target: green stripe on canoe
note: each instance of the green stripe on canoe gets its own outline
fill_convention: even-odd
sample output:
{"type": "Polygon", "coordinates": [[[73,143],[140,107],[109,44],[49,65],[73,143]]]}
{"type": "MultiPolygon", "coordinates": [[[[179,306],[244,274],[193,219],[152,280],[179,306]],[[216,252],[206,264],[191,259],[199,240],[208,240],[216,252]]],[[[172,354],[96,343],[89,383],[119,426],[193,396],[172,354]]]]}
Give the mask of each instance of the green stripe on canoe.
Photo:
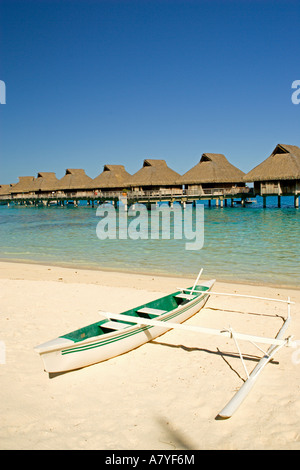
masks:
{"type": "MultiPolygon", "coordinates": [[[[109,338],[105,338],[95,343],[74,347],[68,349],[62,350],[62,355],[64,355],[83,351],[100,347],[115,342],[125,339],[129,337],[147,330],[152,328],[155,326],[144,326],[127,332],[125,331],[118,335],[109,338]]],[[[206,296],[200,295],[191,303],[185,308],[183,308],[178,312],[173,313],[162,319],[161,321],[164,322],[168,321],[184,313],[191,308],[192,308],[202,301],[206,296]]]]}

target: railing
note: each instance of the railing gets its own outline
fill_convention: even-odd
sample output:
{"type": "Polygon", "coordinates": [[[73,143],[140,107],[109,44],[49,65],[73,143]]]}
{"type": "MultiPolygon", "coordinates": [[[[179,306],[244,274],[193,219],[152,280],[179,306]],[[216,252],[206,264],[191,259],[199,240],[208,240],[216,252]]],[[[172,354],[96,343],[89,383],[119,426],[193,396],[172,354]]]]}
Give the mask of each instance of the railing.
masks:
{"type": "Polygon", "coordinates": [[[221,196],[241,194],[246,194],[250,192],[250,188],[246,187],[232,187],[230,188],[211,188],[193,189],[189,189],[185,191],[185,194],[191,196],[196,195],[203,196],[207,195],[208,196],[221,196]]]}
{"type": "Polygon", "coordinates": [[[228,197],[240,194],[247,194],[250,192],[250,188],[246,187],[233,187],[231,188],[216,188],[194,189],[188,189],[184,190],[175,188],[169,189],[167,188],[158,190],[134,191],[129,191],[125,192],[121,191],[84,191],[84,190],[65,192],[61,191],[53,192],[46,192],[42,194],[32,193],[24,193],[5,195],[0,195],[0,200],[11,200],[20,201],[25,199],[28,200],[53,200],[76,199],[85,199],[89,200],[102,199],[117,199],[123,196],[128,198],[136,200],[140,198],[160,198],[193,197],[203,197],[207,196],[214,197],[221,196],[228,197]]]}
{"type": "Polygon", "coordinates": [[[158,197],[181,196],[184,194],[182,189],[163,189],[157,190],[149,190],[133,191],[129,191],[127,192],[127,196],[128,198],[149,197],[158,197]]]}

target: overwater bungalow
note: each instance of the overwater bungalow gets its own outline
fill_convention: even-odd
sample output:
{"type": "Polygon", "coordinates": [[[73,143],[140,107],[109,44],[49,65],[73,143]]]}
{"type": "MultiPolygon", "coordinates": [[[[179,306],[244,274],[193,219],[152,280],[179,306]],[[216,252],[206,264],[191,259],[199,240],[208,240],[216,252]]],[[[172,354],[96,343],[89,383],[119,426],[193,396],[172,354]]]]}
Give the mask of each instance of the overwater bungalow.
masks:
{"type": "Polygon", "coordinates": [[[36,196],[47,197],[53,197],[57,189],[57,186],[59,181],[56,177],[55,173],[51,172],[39,172],[36,179],[34,180],[32,185],[32,189],[36,196]]]}
{"type": "Polygon", "coordinates": [[[4,200],[10,199],[11,195],[10,191],[13,185],[9,184],[3,184],[5,185],[0,185],[0,201],[2,198],[2,200],[6,199],[4,200]]]}
{"type": "Polygon", "coordinates": [[[131,176],[125,169],[124,165],[110,165],[106,164],[104,167],[103,172],[93,179],[90,186],[94,191],[94,195],[100,195],[104,192],[106,194],[110,192],[120,192],[124,189],[128,188],[129,184],[129,180],[131,176]]]}
{"type": "Polygon", "coordinates": [[[246,191],[244,177],[245,173],[230,163],[223,154],[208,153],[204,153],[201,157],[200,162],[184,174],[181,178],[182,184],[184,184],[186,194],[198,194],[203,196],[208,195],[222,195],[231,194],[231,195],[246,191]]]}
{"type": "Polygon", "coordinates": [[[12,199],[18,199],[27,198],[34,195],[33,183],[34,183],[35,178],[32,176],[20,176],[19,179],[18,183],[14,184],[11,188],[10,191],[12,199]]]}
{"type": "Polygon", "coordinates": [[[92,178],[87,175],[83,169],[67,169],[65,175],[58,181],[56,189],[59,197],[65,197],[71,199],[75,197],[79,198],[90,197],[93,193],[91,187],[92,178]]]}
{"type": "Polygon", "coordinates": [[[135,193],[154,195],[160,194],[162,195],[167,194],[182,195],[182,186],[179,174],[170,168],[168,166],[165,160],[151,159],[145,159],[143,163],[143,167],[130,178],[129,185],[135,193]]]}
{"type": "Polygon", "coordinates": [[[300,147],[289,145],[278,144],[275,148],[270,156],[244,176],[244,181],[254,183],[254,189],[255,195],[263,196],[265,206],[266,200],[266,196],[278,196],[278,203],[280,206],[280,196],[295,196],[295,205],[299,207],[300,183],[300,147]]]}

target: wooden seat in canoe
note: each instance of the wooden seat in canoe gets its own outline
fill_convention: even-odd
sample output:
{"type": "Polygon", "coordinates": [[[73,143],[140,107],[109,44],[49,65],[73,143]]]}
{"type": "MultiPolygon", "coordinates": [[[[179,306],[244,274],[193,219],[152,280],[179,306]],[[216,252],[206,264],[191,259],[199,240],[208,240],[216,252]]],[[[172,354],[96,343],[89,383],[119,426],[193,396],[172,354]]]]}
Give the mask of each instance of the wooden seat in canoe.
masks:
{"type": "Polygon", "coordinates": [[[196,296],[196,295],[181,293],[177,295],[176,294],[176,298],[181,298],[187,300],[191,300],[195,298],[196,296]]]}
{"type": "Polygon", "coordinates": [[[158,316],[163,314],[167,312],[166,310],[157,309],[146,307],[144,307],[137,311],[138,314],[145,314],[158,316]]]}
{"type": "Polygon", "coordinates": [[[115,330],[119,330],[129,326],[131,326],[125,323],[122,323],[114,321],[109,321],[101,325],[98,325],[102,328],[107,328],[115,330]]]}

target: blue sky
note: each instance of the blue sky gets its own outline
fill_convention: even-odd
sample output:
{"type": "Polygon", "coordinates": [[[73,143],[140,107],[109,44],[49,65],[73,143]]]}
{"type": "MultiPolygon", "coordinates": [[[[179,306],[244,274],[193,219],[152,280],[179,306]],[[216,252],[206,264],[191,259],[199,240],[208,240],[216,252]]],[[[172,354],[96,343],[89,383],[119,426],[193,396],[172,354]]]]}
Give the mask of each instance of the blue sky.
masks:
{"type": "Polygon", "coordinates": [[[300,35],[300,1],[252,0],[227,1],[167,0],[97,0],[74,1],[26,0],[0,0],[0,79],[6,82],[6,105],[0,105],[0,184],[17,182],[18,176],[33,175],[40,171],[54,171],[59,179],[64,175],[66,168],[84,168],[88,176],[95,177],[102,172],[104,164],[122,164],[132,174],[140,169],[145,158],[164,158],[170,167],[182,174],[196,164],[204,152],[222,153],[235,165],[247,172],[269,155],[278,142],[300,146],[300,107],[291,103],[292,82],[300,79],[299,57],[300,35]]]}

